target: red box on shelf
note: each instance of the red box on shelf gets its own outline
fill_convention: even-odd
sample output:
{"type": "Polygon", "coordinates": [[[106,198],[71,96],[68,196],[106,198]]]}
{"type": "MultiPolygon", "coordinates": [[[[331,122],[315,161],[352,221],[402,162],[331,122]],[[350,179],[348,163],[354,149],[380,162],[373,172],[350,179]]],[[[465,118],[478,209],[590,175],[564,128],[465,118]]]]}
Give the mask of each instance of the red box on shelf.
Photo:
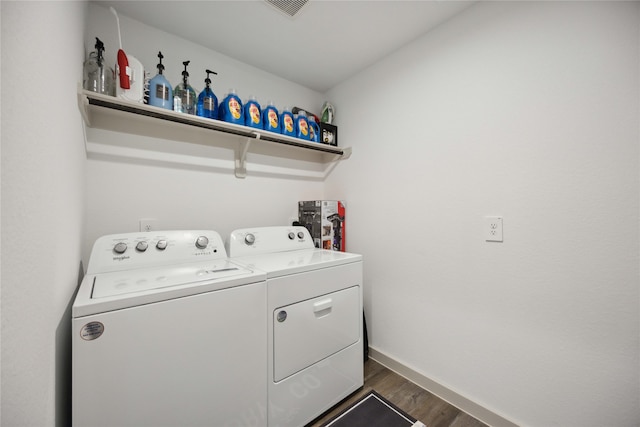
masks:
{"type": "Polygon", "coordinates": [[[344,252],[346,247],[345,232],[346,225],[345,220],[345,204],[341,201],[317,200],[319,201],[299,201],[299,223],[308,229],[316,247],[319,248],[344,252]]]}

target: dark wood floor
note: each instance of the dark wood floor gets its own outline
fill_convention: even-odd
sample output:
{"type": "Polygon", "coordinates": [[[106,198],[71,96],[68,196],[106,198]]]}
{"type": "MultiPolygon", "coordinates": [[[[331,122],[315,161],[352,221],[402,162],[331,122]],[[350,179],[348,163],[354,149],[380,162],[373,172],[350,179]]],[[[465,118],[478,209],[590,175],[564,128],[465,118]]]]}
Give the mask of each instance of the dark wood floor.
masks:
{"type": "Polygon", "coordinates": [[[364,377],[364,387],[345,401],[323,416],[306,427],[318,427],[370,391],[374,390],[397,406],[429,427],[487,427],[485,424],[458,409],[373,360],[369,359],[365,364],[364,377]]]}

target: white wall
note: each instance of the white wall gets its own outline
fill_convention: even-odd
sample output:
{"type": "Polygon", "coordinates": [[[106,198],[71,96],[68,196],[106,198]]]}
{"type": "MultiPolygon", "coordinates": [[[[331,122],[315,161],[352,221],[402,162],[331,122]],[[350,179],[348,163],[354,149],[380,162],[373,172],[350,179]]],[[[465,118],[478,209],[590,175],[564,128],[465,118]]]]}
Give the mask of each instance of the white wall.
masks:
{"type": "MultiPolygon", "coordinates": [[[[190,83],[198,93],[204,88],[205,70],[210,69],[219,73],[211,76],[211,87],[220,101],[230,88],[234,88],[243,101],[254,94],[261,105],[271,99],[279,109],[285,106],[296,106],[319,110],[324,100],[319,93],[233,59],[227,56],[147,25],[119,13],[123,49],[128,55],[132,55],[142,62],[146,72],[152,77],[157,74],[158,50],[163,54],[164,75],[174,87],[182,81],[183,61],[190,60],[188,68],[190,83]]],[[[109,10],[94,3],[90,3],[88,12],[87,27],[84,39],[87,53],[94,50],[96,36],[105,43],[105,56],[107,63],[115,64],[119,45],[116,18],[109,10]]]]}
{"type": "MultiPolygon", "coordinates": [[[[285,225],[290,217],[297,212],[297,202],[301,200],[323,198],[323,181],[259,175],[253,174],[252,165],[257,156],[249,156],[247,179],[236,179],[232,171],[210,171],[177,164],[169,166],[156,163],[114,161],[91,157],[87,166],[87,222],[83,258],[86,263],[94,240],[103,234],[138,231],[140,218],[157,218],[159,228],[169,229],[184,228],[201,228],[217,230],[225,238],[236,228],[256,226],[285,225]]],[[[173,85],[181,81],[182,61],[191,60],[189,68],[191,83],[198,92],[204,87],[205,69],[209,68],[218,72],[218,76],[212,77],[212,88],[220,100],[231,87],[244,99],[253,93],[261,104],[272,99],[277,107],[292,106],[320,110],[323,100],[321,94],[234,60],[221,54],[120,15],[120,20],[124,50],[139,59],[152,76],[156,74],[157,54],[159,49],[163,52],[166,69],[165,75],[173,85]]],[[[96,35],[105,43],[107,55],[114,63],[118,45],[116,19],[106,8],[90,3],[85,42],[86,50],[92,50],[96,35]]],[[[167,140],[156,140],[100,130],[87,129],[88,141],[101,143],[109,139],[123,140],[125,144],[140,146],[157,145],[184,155],[203,150],[195,144],[174,143],[167,140]]],[[[287,167],[287,161],[267,160],[267,167],[287,167]]],[[[219,155],[233,165],[233,151],[227,150],[219,155]]]]}
{"type": "MultiPolygon", "coordinates": [[[[337,107],[341,144],[354,146],[353,158],[338,166],[326,183],[259,176],[238,180],[230,173],[93,159],[85,162],[75,91],[81,75],[82,43],[91,48],[97,34],[114,55],[116,43],[109,12],[91,4],[86,33],[83,2],[6,2],[0,3],[2,26],[2,425],[61,426],[68,422],[69,304],[78,279],[79,264],[98,234],[135,230],[140,217],[156,217],[166,228],[207,227],[226,233],[239,226],[281,224],[294,210],[297,199],[335,197],[348,200],[349,250],[365,254],[365,302],[372,346],[478,403],[522,425],[569,426],[638,425],[639,307],[639,100],[640,14],[637,2],[480,3],[328,94],[337,107]],[[482,238],[482,216],[504,215],[505,243],[485,243],[482,238]],[[58,99],[55,109],[42,100],[58,99]]],[[[244,97],[251,92],[282,104],[317,105],[323,96],[121,17],[124,47],[152,68],[158,48],[172,61],[192,60],[192,82],[199,90],[196,68],[215,68],[221,92],[234,85],[244,97]]],[[[94,139],[114,136],[87,130],[94,139]]],[[[175,82],[180,68],[167,73],[175,82]]]]}
{"type": "Polygon", "coordinates": [[[79,278],[84,210],[83,202],[85,153],[80,117],[76,103],[76,84],[82,77],[80,65],[84,58],[83,39],[86,5],[81,2],[16,2],[4,1],[0,3],[2,30],[2,164],[2,332],[1,425],[6,426],[69,426],[70,402],[70,313],[68,308],[79,278]]]}
{"type": "Polygon", "coordinates": [[[639,424],[639,180],[640,8],[637,2],[481,2],[332,91],[326,97],[335,102],[341,141],[354,147],[352,159],[330,177],[324,191],[349,201],[350,250],[365,254],[365,304],[372,347],[487,408],[523,426],[630,426],[639,424]],[[504,216],[504,243],[488,243],[483,240],[483,217],[487,215],[504,216]]]}

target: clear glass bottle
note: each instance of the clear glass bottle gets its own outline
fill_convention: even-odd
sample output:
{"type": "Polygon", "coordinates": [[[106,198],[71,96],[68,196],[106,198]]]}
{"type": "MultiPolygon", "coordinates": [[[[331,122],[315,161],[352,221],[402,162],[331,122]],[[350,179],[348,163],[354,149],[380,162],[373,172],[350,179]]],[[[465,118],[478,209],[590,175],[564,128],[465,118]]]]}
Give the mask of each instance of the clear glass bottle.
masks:
{"type": "Polygon", "coordinates": [[[83,85],[84,89],[98,93],[115,96],[115,76],[114,71],[111,67],[105,66],[103,54],[104,50],[104,44],[96,37],[95,51],[91,52],[88,59],[85,61],[83,69],[83,85]]]}
{"type": "Polygon", "coordinates": [[[196,114],[196,108],[197,96],[195,91],[192,86],[189,85],[188,80],[189,74],[187,70],[187,66],[189,65],[190,61],[183,61],[184,69],[182,73],[183,78],[182,82],[175,87],[173,91],[174,97],[180,98],[181,102],[181,112],[194,115],[196,114]]]}

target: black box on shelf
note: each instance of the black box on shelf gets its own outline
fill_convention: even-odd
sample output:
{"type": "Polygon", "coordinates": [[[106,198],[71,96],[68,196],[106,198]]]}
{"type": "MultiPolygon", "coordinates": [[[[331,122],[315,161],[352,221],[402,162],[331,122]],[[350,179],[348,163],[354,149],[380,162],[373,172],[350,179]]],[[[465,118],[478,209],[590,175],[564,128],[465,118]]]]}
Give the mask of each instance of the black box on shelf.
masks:
{"type": "Polygon", "coordinates": [[[323,143],[334,146],[338,146],[338,130],[337,126],[326,123],[321,122],[319,125],[320,129],[320,137],[319,139],[321,143],[323,143]]]}

